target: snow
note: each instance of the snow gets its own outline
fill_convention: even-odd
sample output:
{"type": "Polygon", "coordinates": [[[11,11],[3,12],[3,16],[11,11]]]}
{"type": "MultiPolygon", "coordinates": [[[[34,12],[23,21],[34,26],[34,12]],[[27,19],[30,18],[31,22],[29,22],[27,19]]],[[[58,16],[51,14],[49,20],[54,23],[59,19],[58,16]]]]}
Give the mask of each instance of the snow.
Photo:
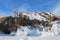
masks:
{"type": "Polygon", "coordinates": [[[28,16],[30,20],[36,19],[41,21],[42,20],[46,21],[46,18],[43,17],[37,13],[32,12],[32,13],[27,14],[29,13],[22,13],[23,15],[27,15],[28,16]]]}
{"type": "Polygon", "coordinates": [[[19,40],[18,37],[12,36],[0,36],[0,40],[19,40]]]}
{"type": "Polygon", "coordinates": [[[46,21],[47,20],[43,17],[37,14],[36,15],[32,14],[30,17],[30,19],[37,19],[41,21],[42,20],[46,21]]]}
{"type": "Polygon", "coordinates": [[[55,21],[53,25],[52,24],[52,29],[51,30],[55,35],[59,35],[60,33],[60,22],[59,21],[55,21]]]}
{"type": "MultiPolygon", "coordinates": [[[[56,36],[53,31],[44,31],[48,29],[46,29],[43,31],[41,31],[33,29],[30,30],[29,28],[25,26],[26,27],[22,27],[22,28],[17,30],[17,34],[18,32],[17,36],[18,36],[20,40],[40,40],[38,39],[46,40],[49,38],[55,37],[56,36]],[[46,38],[47,39],[45,39],[45,38],[46,38]]],[[[56,39],[55,38],[55,40],[56,40],[56,39]]]]}
{"type": "Polygon", "coordinates": [[[22,28],[17,30],[17,35],[21,37],[22,36],[36,36],[40,33],[38,31],[34,29],[28,28],[29,26],[26,27],[27,26],[22,27],[20,27],[22,28]]]}

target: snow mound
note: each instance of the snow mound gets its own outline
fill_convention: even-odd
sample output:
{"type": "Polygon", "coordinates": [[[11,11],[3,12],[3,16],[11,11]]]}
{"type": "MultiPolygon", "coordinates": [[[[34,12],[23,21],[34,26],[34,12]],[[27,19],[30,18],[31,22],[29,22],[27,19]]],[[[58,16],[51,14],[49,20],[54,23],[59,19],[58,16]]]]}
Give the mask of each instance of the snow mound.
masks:
{"type": "Polygon", "coordinates": [[[22,27],[17,30],[17,35],[21,37],[26,36],[39,36],[40,32],[37,31],[37,30],[29,28],[29,26],[22,26],[24,27],[20,26],[22,27]]]}

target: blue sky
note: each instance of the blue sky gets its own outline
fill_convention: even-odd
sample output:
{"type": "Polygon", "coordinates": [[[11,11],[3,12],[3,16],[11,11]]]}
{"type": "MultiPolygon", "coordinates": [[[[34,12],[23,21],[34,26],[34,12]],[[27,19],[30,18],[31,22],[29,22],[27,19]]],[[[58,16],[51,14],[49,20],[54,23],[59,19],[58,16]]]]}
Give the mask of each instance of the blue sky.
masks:
{"type": "Polygon", "coordinates": [[[59,3],[60,5],[60,0],[0,0],[0,16],[12,15],[14,9],[19,8],[17,9],[21,12],[49,12],[56,13],[56,14],[60,12],[60,7],[59,3]]]}

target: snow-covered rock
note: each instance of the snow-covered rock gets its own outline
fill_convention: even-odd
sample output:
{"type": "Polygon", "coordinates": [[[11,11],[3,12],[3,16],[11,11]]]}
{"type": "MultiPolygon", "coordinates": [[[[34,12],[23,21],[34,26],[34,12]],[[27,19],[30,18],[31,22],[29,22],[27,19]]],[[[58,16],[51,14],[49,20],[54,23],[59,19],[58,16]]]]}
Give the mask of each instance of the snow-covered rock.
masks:
{"type": "Polygon", "coordinates": [[[39,16],[39,12],[35,13],[36,12],[33,12],[29,13],[22,13],[22,15],[24,15],[28,16],[30,20],[36,19],[41,21],[42,20],[46,21],[46,18],[40,15],[39,16]]]}
{"type": "Polygon", "coordinates": [[[52,26],[51,30],[55,35],[59,35],[60,33],[60,21],[55,21],[53,25],[52,26]]]}
{"type": "MultiPolygon", "coordinates": [[[[36,29],[35,28],[31,28],[31,26],[29,25],[28,26],[20,26],[20,28],[17,28],[17,32],[12,32],[10,35],[17,35],[12,37],[12,36],[5,36],[5,37],[1,37],[0,40],[8,40],[9,39],[9,40],[59,40],[60,39],[60,35],[59,35],[60,34],[60,21],[54,21],[50,23],[54,25],[52,25],[51,31],[49,31],[48,27],[46,27],[44,28],[44,26],[40,24],[37,24],[33,26],[36,26],[36,29]],[[56,37],[56,35],[59,35],[58,37],[56,37]],[[6,38],[6,39],[5,39],[6,38]],[[57,39],[56,38],[57,38],[57,39]]],[[[25,14],[27,17],[29,17],[30,20],[34,20],[35,19],[39,20],[39,21],[48,21],[47,18],[50,18],[50,17],[52,18],[54,15],[47,12],[28,12],[26,13],[26,12],[24,12],[22,13],[22,17],[24,17],[25,14]]],[[[43,22],[44,23],[44,22],[43,22]]],[[[0,35],[1,36],[1,35],[0,35]]]]}
{"type": "Polygon", "coordinates": [[[37,31],[39,30],[29,28],[29,26],[23,26],[17,30],[17,35],[21,37],[28,36],[39,36],[40,32],[37,31]]]}

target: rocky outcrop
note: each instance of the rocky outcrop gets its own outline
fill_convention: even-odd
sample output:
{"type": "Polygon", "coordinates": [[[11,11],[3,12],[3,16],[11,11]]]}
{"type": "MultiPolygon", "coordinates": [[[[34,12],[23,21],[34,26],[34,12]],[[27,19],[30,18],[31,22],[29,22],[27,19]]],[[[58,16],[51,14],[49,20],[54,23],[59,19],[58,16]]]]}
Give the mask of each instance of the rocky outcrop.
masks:
{"type": "Polygon", "coordinates": [[[36,29],[38,27],[40,29],[38,26],[35,25],[40,25],[41,26],[42,24],[43,28],[48,27],[49,27],[49,29],[50,31],[53,24],[50,23],[57,20],[60,20],[60,17],[58,17],[51,13],[43,12],[27,12],[29,13],[25,12],[23,12],[21,13],[16,17],[8,16],[10,17],[4,17],[0,18],[0,30],[3,31],[3,32],[8,34],[12,32],[18,30],[16,29],[22,26],[31,26],[31,28],[35,28],[36,29]]]}
{"type": "Polygon", "coordinates": [[[10,16],[6,18],[5,19],[4,21],[0,23],[0,30],[6,34],[10,34],[12,32],[17,30],[17,26],[15,24],[15,20],[14,22],[15,19],[11,16],[10,16]]]}

